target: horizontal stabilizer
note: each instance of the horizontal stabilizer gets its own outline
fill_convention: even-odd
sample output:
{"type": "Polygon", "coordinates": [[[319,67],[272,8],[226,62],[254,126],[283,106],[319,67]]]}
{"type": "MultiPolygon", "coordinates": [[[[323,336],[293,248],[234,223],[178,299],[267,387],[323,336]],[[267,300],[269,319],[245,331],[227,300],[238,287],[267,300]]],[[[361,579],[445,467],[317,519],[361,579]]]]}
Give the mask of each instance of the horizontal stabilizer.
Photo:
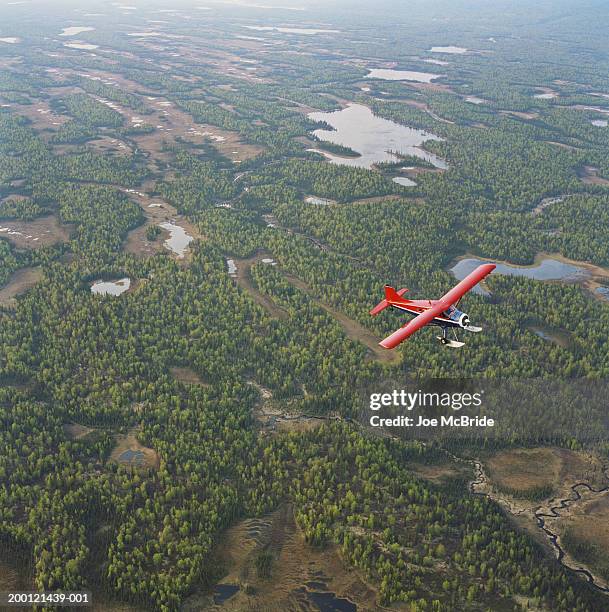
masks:
{"type": "Polygon", "coordinates": [[[370,311],[370,315],[375,316],[377,315],[390,305],[389,304],[386,299],[384,299],[372,309],[370,311]]]}

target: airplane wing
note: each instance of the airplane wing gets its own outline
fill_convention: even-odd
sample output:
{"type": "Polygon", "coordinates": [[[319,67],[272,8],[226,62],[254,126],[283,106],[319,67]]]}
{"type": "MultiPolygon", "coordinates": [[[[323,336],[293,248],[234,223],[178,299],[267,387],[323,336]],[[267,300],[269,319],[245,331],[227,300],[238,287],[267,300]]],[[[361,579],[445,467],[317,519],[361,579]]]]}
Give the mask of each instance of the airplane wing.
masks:
{"type": "Polygon", "coordinates": [[[452,289],[443,296],[430,308],[413,319],[404,326],[380,342],[380,345],[388,349],[394,348],[407,338],[423,327],[432,322],[435,317],[443,313],[448,307],[457,302],[471,289],[495,269],[495,264],[484,264],[479,266],[452,289]]]}
{"type": "Polygon", "coordinates": [[[437,303],[429,309],[417,316],[405,325],[379,343],[382,347],[389,349],[395,348],[399,344],[417,331],[431,322],[434,318],[442,313],[447,307],[442,303],[437,303]]]}
{"type": "Polygon", "coordinates": [[[496,268],[496,265],[488,263],[479,266],[461,281],[452,289],[440,298],[439,302],[443,305],[444,309],[456,303],[469,291],[480,282],[496,268]]]}

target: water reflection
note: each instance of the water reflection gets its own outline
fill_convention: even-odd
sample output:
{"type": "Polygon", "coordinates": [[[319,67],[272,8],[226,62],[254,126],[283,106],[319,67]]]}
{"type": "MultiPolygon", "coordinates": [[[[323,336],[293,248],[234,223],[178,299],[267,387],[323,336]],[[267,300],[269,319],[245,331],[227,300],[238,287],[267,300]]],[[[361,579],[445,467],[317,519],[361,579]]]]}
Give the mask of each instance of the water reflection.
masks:
{"type": "Polygon", "coordinates": [[[385,80],[396,81],[408,81],[424,83],[430,83],[434,80],[447,75],[436,74],[416,71],[397,70],[389,69],[371,69],[367,77],[385,80]]]}
{"type": "Polygon", "coordinates": [[[74,36],[81,33],[95,30],[95,27],[88,27],[75,26],[63,28],[62,32],[58,35],[61,36],[66,37],[70,36],[74,36]]]}
{"type": "Polygon", "coordinates": [[[222,605],[226,601],[232,597],[239,591],[239,585],[223,584],[217,584],[214,588],[214,592],[213,597],[215,605],[222,605]]]}
{"type": "MultiPolygon", "coordinates": [[[[497,263],[494,273],[527,278],[543,281],[559,280],[564,281],[580,281],[590,277],[589,271],[582,267],[547,257],[532,266],[519,266],[506,263],[497,263]]],[[[460,281],[480,265],[488,262],[484,260],[475,258],[466,258],[458,261],[449,271],[460,281]]],[[[474,292],[485,295],[489,295],[488,291],[478,285],[474,288],[474,292]]]]}
{"type": "Polygon", "coordinates": [[[469,50],[466,48],[455,46],[435,46],[430,49],[430,52],[438,53],[453,54],[463,54],[469,50]]]}
{"type": "Polygon", "coordinates": [[[159,226],[169,232],[170,235],[168,239],[163,242],[164,247],[176,254],[178,258],[184,258],[188,246],[193,239],[193,237],[188,234],[184,228],[172,222],[163,222],[159,226]]]}
{"type": "Polygon", "coordinates": [[[598,294],[604,299],[608,301],[609,301],[609,287],[603,286],[598,286],[595,291],[598,294]]]}
{"type": "Polygon", "coordinates": [[[357,606],[352,602],[347,599],[337,597],[336,594],[329,592],[317,592],[313,591],[308,593],[309,599],[319,608],[321,612],[357,612],[357,606]]]}
{"type": "Polygon", "coordinates": [[[310,204],[319,205],[329,205],[333,203],[333,201],[329,199],[324,198],[320,198],[316,196],[309,196],[305,198],[305,202],[310,204]]]}
{"type": "Polygon", "coordinates": [[[118,296],[125,292],[131,287],[131,279],[127,277],[116,281],[104,281],[100,280],[95,282],[91,287],[91,292],[100,295],[109,295],[118,296]]]}
{"type": "Polygon", "coordinates": [[[416,182],[406,177],[397,177],[393,178],[393,182],[394,182],[403,186],[416,186],[416,182]]]}
{"type": "Polygon", "coordinates": [[[401,125],[374,115],[368,107],[357,104],[350,104],[344,109],[332,112],[315,112],[308,115],[311,120],[326,123],[335,129],[331,130],[321,129],[315,130],[314,135],[321,140],[348,147],[361,155],[356,158],[346,158],[326,152],[323,153],[332,163],[371,169],[374,164],[385,162],[394,163],[400,159],[394,152],[418,157],[432,163],[436,168],[447,169],[447,164],[437,156],[420,148],[423,143],[429,140],[441,141],[441,138],[431,133],[401,125]]]}

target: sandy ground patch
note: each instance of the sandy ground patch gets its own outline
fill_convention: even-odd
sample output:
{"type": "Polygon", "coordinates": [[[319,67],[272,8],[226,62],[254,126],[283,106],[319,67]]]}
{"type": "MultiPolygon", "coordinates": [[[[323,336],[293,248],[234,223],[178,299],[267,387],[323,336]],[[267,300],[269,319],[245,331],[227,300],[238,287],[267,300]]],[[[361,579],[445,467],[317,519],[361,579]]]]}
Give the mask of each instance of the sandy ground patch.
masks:
{"type": "Polygon", "coordinates": [[[267,257],[271,257],[267,254],[256,254],[258,255],[245,259],[233,259],[236,266],[235,280],[240,287],[249,293],[253,300],[267,311],[272,316],[285,321],[288,317],[287,312],[280,307],[269,297],[258,290],[254,285],[251,276],[251,266],[267,257]]]}
{"type": "Polygon", "coordinates": [[[581,181],[586,184],[597,185],[609,185],[609,180],[599,175],[599,169],[592,166],[583,166],[578,174],[581,181]]]}
{"type": "Polygon", "coordinates": [[[437,483],[441,483],[448,479],[465,473],[471,477],[471,470],[465,469],[461,466],[447,463],[433,465],[418,463],[409,463],[408,468],[412,470],[415,474],[427,480],[430,480],[437,483]]]}
{"type": "Polygon", "coordinates": [[[212,604],[214,597],[218,602],[218,594],[229,587],[234,593],[224,601],[221,609],[236,612],[278,610],[287,612],[320,609],[313,602],[314,593],[333,593],[339,598],[347,599],[357,605],[358,611],[365,612],[379,609],[375,604],[376,594],[355,571],[344,564],[335,547],[331,546],[321,549],[310,547],[305,541],[294,521],[292,509],[288,504],[273,513],[259,519],[246,519],[227,530],[219,540],[216,554],[227,573],[214,590],[214,594],[198,593],[185,602],[184,611],[189,612],[202,609],[205,601],[213,606],[206,609],[220,609],[212,604]],[[268,571],[259,570],[262,559],[267,559],[268,571]]]}
{"type": "Polygon", "coordinates": [[[554,490],[548,501],[569,497],[572,485],[583,482],[595,488],[601,488],[609,485],[609,480],[605,473],[605,466],[599,457],[592,453],[583,451],[573,451],[561,448],[545,447],[512,449],[498,452],[484,462],[481,484],[475,486],[475,491],[490,494],[494,499],[503,498],[510,499],[518,508],[519,513],[540,505],[538,501],[518,500],[515,492],[513,497],[502,493],[500,489],[508,489],[525,495],[539,486],[554,490]]]}
{"type": "Polygon", "coordinates": [[[33,587],[28,580],[23,569],[9,560],[9,553],[5,552],[0,560],[0,592],[8,592],[20,590],[25,591],[29,591],[33,589],[33,587]]]}
{"type": "Polygon", "coordinates": [[[563,466],[560,456],[551,449],[543,448],[536,449],[524,449],[501,452],[490,458],[487,463],[487,469],[492,482],[500,489],[519,492],[525,494],[536,489],[555,487],[563,466]]]}
{"type": "Polygon", "coordinates": [[[131,429],[127,435],[119,434],[117,437],[117,444],[111,453],[110,460],[125,465],[158,469],[160,463],[160,459],[156,451],[140,444],[136,437],[137,429],[131,429]]]}
{"type": "MultiPolygon", "coordinates": [[[[177,212],[176,208],[160,198],[155,197],[144,191],[120,188],[128,197],[139,205],[143,212],[146,220],[144,224],[132,230],[128,233],[124,248],[128,252],[141,257],[147,257],[166,250],[163,244],[169,233],[165,230],[154,240],[150,241],[146,236],[146,231],[149,226],[158,226],[162,223],[172,222],[185,229],[188,234],[196,239],[203,239],[197,227],[177,212]]],[[[141,189],[152,189],[153,185],[148,184],[141,189]]]]}
{"type": "Polygon", "coordinates": [[[204,382],[196,372],[191,369],[187,367],[171,367],[170,371],[173,377],[177,380],[184,383],[189,384],[208,386],[210,384],[204,382]]]}
{"type": "Polygon", "coordinates": [[[70,228],[60,223],[55,215],[48,215],[30,221],[14,220],[0,220],[0,237],[5,238],[18,248],[38,249],[55,244],[68,241],[70,237],[70,228]]]}
{"type": "Polygon", "coordinates": [[[24,116],[29,119],[33,128],[38,132],[45,131],[56,131],[62,125],[68,121],[69,117],[55,113],[50,107],[48,102],[43,100],[36,100],[31,104],[27,105],[21,104],[11,104],[11,110],[20,115],[24,116]]]}
{"type": "Polygon", "coordinates": [[[291,274],[285,273],[284,276],[291,284],[311,297],[315,302],[319,306],[334,318],[343,328],[347,336],[353,340],[360,342],[366,346],[377,360],[387,363],[394,363],[400,360],[400,353],[396,351],[387,350],[379,346],[379,338],[356,321],[348,317],[343,313],[328,305],[316,299],[307,284],[291,274]]]}
{"type": "Polygon", "coordinates": [[[499,114],[513,116],[517,118],[528,120],[533,120],[539,118],[539,113],[535,112],[512,111],[508,110],[499,111],[499,114]]]}
{"type": "Polygon", "coordinates": [[[65,433],[71,440],[81,439],[85,437],[94,430],[93,429],[80,424],[74,423],[70,423],[63,426],[65,433]]]}
{"type": "Polygon", "coordinates": [[[6,306],[14,306],[16,302],[15,298],[29,290],[43,278],[43,274],[41,268],[24,268],[14,273],[6,285],[0,288],[0,304],[6,306]]]}
{"type": "Polygon", "coordinates": [[[87,147],[93,149],[96,153],[105,154],[115,154],[129,156],[133,153],[132,149],[125,141],[107,136],[102,136],[102,137],[91,140],[87,142],[87,147]]]}
{"type": "Polygon", "coordinates": [[[567,556],[572,560],[575,566],[578,561],[577,551],[572,551],[565,545],[563,536],[567,532],[582,545],[588,547],[593,552],[592,556],[599,563],[590,563],[590,571],[597,571],[600,576],[599,584],[607,586],[609,579],[609,491],[597,495],[584,493],[584,501],[577,505],[569,516],[558,523],[558,531],[567,556]],[[603,569],[594,567],[599,564],[603,569]]]}
{"type": "Polygon", "coordinates": [[[575,146],[560,142],[552,141],[545,141],[549,144],[559,148],[571,151],[576,151],[581,150],[580,148],[575,146]]]}

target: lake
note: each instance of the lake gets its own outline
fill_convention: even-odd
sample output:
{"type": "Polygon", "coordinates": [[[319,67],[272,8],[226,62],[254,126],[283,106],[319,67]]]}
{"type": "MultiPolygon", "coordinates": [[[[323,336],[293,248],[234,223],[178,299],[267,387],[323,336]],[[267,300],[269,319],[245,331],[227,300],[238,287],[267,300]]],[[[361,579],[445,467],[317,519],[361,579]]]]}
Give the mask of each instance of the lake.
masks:
{"type": "Polygon", "coordinates": [[[466,102],[478,105],[486,103],[487,101],[478,97],[474,96],[469,96],[465,98],[466,102]]]}
{"type": "Polygon", "coordinates": [[[131,37],[159,37],[164,36],[164,34],[160,32],[154,31],[150,31],[146,32],[136,32],[128,33],[127,35],[131,37]]]}
{"type": "Polygon", "coordinates": [[[84,27],[74,26],[72,27],[63,28],[63,29],[59,36],[74,36],[81,33],[95,30],[95,27],[84,27]]]}
{"type": "Polygon", "coordinates": [[[100,280],[95,282],[91,287],[91,292],[98,295],[110,295],[117,296],[127,291],[131,285],[131,279],[127,277],[116,281],[104,281],[100,280]]]}
{"type": "Polygon", "coordinates": [[[547,100],[553,99],[558,97],[558,93],[549,88],[545,87],[539,87],[535,88],[542,92],[532,96],[536,99],[547,100]]]}
{"type": "Polygon", "coordinates": [[[334,203],[333,201],[329,199],[321,198],[314,196],[307,196],[304,201],[307,203],[317,205],[328,205],[334,203]]]}
{"type": "Polygon", "coordinates": [[[309,591],[307,594],[308,598],[318,607],[321,612],[357,612],[357,606],[352,602],[347,599],[337,597],[336,593],[328,592],[309,591]]]}
{"type": "Polygon", "coordinates": [[[370,169],[375,164],[382,162],[397,162],[400,158],[390,151],[415,156],[430,162],[437,168],[446,169],[448,164],[437,156],[420,148],[423,143],[430,140],[441,141],[440,137],[425,131],[407,127],[374,115],[371,109],[366,106],[358,104],[349,104],[346,108],[332,112],[312,112],[307,117],[315,122],[324,122],[331,126],[333,130],[319,129],[314,131],[314,135],[321,140],[347,147],[359,153],[360,157],[343,157],[326,152],[322,152],[332,163],[370,169]]]}
{"type": "Polygon", "coordinates": [[[609,301],[609,287],[603,286],[598,286],[595,291],[599,295],[604,299],[609,301]]]}
{"type": "Polygon", "coordinates": [[[371,69],[366,78],[372,78],[393,81],[408,81],[424,83],[430,83],[434,80],[445,76],[447,75],[428,73],[424,72],[400,70],[386,69],[371,69]]]}
{"type": "Polygon", "coordinates": [[[145,457],[143,451],[139,450],[134,450],[128,449],[121,454],[118,459],[121,462],[128,463],[132,465],[143,465],[145,461],[145,457]]]}
{"type": "Polygon", "coordinates": [[[70,48],[80,50],[94,50],[98,48],[99,48],[99,46],[94,44],[78,43],[64,43],[64,46],[70,48]]]}
{"type": "Polygon", "coordinates": [[[607,127],[609,124],[609,122],[606,120],[592,120],[591,123],[593,126],[600,127],[607,127]]]}
{"type": "MultiPolygon", "coordinates": [[[[506,263],[496,263],[496,268],[493,273],[519,277],[524,277],[536,280],[545,281],[559,280],[564,281],[580,281],[590,277],[590,272],[582,267],[547,257],[532,266],[519,266],[506,263]]],[[[460,281],[478,266],[489,262],[485,260],[474,258],[466,258],[458,261],[449,271],[460,281]]],[[[474,292],[485,295],[490,293],[479,286],[474,287],[474,292]]]]}
{"type": "Polygon", "coordinates": [[[263,31],[276,31],[282,33],[310,35],[329,33],[340,33],[340,30],[332,29],[297,28],[285,27],[261,26],[242,26],[250,30],[263,31]]]}
{"type": "Polygon", "coordinates": [[[213,598],[215,605],[222,605],[226,601],[232,597],[238,592],[240,587],[238,585],[226,584],[217,584],[214,588],[213,598]]]}
{"type": "Polygon", "coordinates": [[[442,60],[435,59],[429,58],[427,58],[422,60],[423,62],[436,65],[445,66],[450,65],[450,62],[442,60]]]}
{"type": "Polygon", "coordinates": [[[542,325],[531,325],[527,328],[536,335],[546,341],[551,342],[564,348],[568,346],[570,342],[570,336],[568,332],[542,325]]]}
{"type": "Polygon", "coordinates": [[[163,246],[177,255],[178,258],[184,258],[186,252],[189,244],[194,238],[188,234],[184,228],[172,222],[165,222],[158,225],[163,229],[169,232],[170,236],[164,241],[163,246]]]}
{"type": "Polygon", "coordinates": [[[395,177],[391,180],[394,182],[403,186],[416,186],[416,182],[406,177],[395,177]]]}
{"type": "Polygon", "coordinates": [[[468,49],[466,48],[455,46],[435,46],[430,49],[430,52],[436,53],[453,54],[462,54],[467,53],[468,49]]]}
{"type": "Polygon", "coordinates": [[[584,105],[576,105],[572,108],[575,108],[579,110],[584,110],[596,112],[603,114],[609,114],[609,108],[605,108],[601,107],[584,105]]]}

